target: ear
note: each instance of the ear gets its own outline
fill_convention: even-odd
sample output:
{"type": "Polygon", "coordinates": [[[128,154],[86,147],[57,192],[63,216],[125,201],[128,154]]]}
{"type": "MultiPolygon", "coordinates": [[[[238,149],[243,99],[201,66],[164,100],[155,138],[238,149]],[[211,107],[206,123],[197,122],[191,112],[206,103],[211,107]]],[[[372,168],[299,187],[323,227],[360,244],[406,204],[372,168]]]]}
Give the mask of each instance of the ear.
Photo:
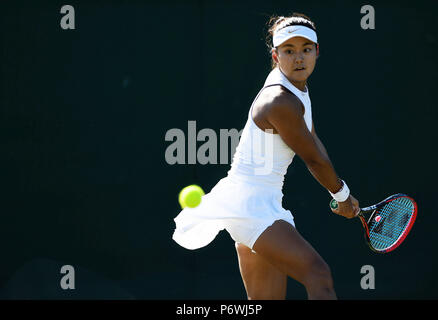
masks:
{"type": "Polygon", "coordinates": [[[277,53],[276,48],[272,48],[271,51],[271,56],[273,60],[275,63],[279,63],[277,53]]]}
{"type": "Polygon", "coordinates": [[[319,58],[319,44],[316,44],[316,58],[319,58]]]}

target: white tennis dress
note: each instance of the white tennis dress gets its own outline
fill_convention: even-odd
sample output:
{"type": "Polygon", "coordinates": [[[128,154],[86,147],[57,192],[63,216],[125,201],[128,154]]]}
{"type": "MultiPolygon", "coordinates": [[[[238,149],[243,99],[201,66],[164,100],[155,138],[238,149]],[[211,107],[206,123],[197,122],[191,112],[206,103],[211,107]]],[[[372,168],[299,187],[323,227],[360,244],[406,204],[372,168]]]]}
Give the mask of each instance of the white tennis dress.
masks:
{"type": "Polygon", "coordinates": [[[295,154],[285,143],[279,135],[263,131],[254,122],[252,118],[252,106],[264,88],[275,85],[282,85],[298,97],[305,107],[304,120],[310,132],[312,125],[312,118],[311,103],[308,91],[304,92],[296,88],[279,69],[275,68],[269,74],[262,89],[254,100],[248,114],[248,119],[244,128],[234,155],[231,167],[226,177],[222,179],[213,187],[211,191],[203,196],[200,205],[194,208],[184,208],[174,220],[177,225],[172,238],[180,245],[188,249],[196,249],[208,245],[217,235],[221,230],[226,229],[234,241],[242,243],[252,249],[255,242],[264,230],[278,220],[284,220],[295,226],[293,216],[289,210],[285,210],[282,206],[284,176],[293,159],[295,154]]]}

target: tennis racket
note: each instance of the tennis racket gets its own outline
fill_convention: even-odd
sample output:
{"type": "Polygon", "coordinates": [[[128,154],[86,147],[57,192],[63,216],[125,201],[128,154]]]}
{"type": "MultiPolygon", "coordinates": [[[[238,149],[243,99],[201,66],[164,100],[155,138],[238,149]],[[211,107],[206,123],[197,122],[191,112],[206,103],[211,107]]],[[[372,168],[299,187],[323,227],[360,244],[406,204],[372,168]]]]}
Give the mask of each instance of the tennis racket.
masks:
{"type": "MultiPolygon", "coordinates": [[[[372,251],[379,253],[387,253],[394,250],[403,242],[410,231],[415,221],[417,214],[417,204],[412,198],[404,194],[399,193],[391,196],[376,204],[365,208],[361,208],[358,215],[365,230],[365,238],[372,251]]],[[[335,210],[338,206],[336,200],[332,199],[329,206],[335,210]]]]}

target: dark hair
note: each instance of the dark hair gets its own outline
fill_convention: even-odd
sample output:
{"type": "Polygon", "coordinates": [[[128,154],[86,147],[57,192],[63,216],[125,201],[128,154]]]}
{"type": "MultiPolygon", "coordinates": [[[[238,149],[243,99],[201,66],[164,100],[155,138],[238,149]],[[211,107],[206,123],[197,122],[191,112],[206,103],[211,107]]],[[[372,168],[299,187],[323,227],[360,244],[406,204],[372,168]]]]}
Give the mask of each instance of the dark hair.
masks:
{"type": "MultiPolygon", "coordinates": [[[[272,44],[272,40],[274,32],[282,29],[289,26],[296,25],[302,25],[308,27],[316,32],[316,26],[314,22],[310,18],[304,14],[293,12],[291,16],[286,17],[282,16],[271,16],[267,24],[269,28],[268,30],[268,34],[266,38],[266,43],[268,47],[270,54],[273,48],[272,44]]],[[[275,63],[276,62],[272,61],[272,68],[275,68],[275,63]]]]}

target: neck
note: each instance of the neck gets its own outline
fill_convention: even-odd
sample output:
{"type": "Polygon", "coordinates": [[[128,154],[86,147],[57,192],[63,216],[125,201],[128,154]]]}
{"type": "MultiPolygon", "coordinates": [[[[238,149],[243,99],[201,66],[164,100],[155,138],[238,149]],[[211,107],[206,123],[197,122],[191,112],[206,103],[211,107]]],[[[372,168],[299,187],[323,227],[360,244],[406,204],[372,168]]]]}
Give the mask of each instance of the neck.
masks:
{"type": "Polygon", "coordinates": [[[306,92],[306,81],[296,82],[298,81],[291,81],[289,78],[289,80],[295,87],[304,92],[306,92]]]}
{"type": "Polygon", "coordinates": [[[279,69],[283,74],[289,81],[290,82],[297,88],[302,91],[305,92],[307,91],[306,88],[307,81],[306,80],[302,81],[294,81],[288,78],[286,74],[282,71],[280,67],[279,68],[279,69]]]}

